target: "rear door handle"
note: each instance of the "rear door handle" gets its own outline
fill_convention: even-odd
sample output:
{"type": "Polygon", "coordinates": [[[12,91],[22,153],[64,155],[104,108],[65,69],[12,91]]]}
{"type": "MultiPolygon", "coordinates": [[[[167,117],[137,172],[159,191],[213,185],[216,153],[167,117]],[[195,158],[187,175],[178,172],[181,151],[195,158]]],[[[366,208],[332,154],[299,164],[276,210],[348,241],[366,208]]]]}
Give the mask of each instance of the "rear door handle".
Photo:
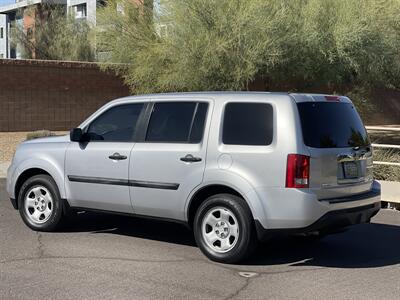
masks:
{"type": "Polygon", "coordinates": [[[181,161],[188,162],[200,162],[202,159],[200,157],[196,157],[191,154],[188,154],[184,157],[180,158],[181,161]]]}
{"type": "Polygon", "coordinates": [[[127,159],[127,156],[121,155],[117,152],[109,156],[109,159],[116,160],[123,160],[127,159]]]}

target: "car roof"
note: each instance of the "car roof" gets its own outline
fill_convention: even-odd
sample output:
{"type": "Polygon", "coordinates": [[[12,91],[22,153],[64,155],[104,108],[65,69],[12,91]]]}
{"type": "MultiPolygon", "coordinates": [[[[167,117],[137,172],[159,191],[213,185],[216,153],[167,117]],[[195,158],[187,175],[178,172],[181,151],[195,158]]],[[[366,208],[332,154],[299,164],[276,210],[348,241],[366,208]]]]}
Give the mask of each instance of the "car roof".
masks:
{"type": "Polygon", "coordinates": [[[318,102],[322,101],[351,102],[349,98],[342,96],[324,94],[308,93],[271,92],[243,91],[207,91],[205,92],[188,92],[166,93],[147,94],[130,96],[117,99],[111,102],[113,103],[118,102],[118,103],[129,102],[137,100],[149,100],[158,99],[163,100],[189,98],[193,99],[210,98],[217,100],[224,100],[228,99],[235,100],[239,99],[243,100],[243,97],[248,97],[254,100],[261,99],[265,99],[265,95],[271,98],[285,98],[294,100],[296,102],[318,102]]]}

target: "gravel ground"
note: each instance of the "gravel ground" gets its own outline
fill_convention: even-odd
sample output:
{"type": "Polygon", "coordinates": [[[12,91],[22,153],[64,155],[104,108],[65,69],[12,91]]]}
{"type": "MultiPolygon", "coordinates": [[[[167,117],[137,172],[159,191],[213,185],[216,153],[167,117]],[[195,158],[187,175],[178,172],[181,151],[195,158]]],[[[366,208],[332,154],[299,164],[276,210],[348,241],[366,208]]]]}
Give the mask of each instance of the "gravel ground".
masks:
{"type": "Polygon", "coordinates": [[[26,139],[27,132],[0,132],[0,150],[1,148],[0,157],[0,162],[5,162],[10,161],[14,153],[16,148],[19,143],[26,139]]]}
{"type": "MultiPolygon", "coordinates": [[[[0,162],[7,162],[11,161],[13,155],[18,144],[25,140],[26,140],[27,134],[31,132],[0,132],[0,162]]],[[[53,132],[56,134],[64,134],[67,132],[53,132]]]]}

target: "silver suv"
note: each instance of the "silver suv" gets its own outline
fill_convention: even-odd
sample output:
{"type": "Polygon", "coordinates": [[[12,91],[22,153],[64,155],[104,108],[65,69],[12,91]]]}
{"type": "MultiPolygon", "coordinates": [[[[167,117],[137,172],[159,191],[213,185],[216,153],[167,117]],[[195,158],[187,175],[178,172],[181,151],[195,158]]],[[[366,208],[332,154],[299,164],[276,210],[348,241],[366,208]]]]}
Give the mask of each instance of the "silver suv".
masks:
{"type": "Polygon", "coordinates": [[[193,229],[197,245],[210,259],[221,262],[237,262],[249,254],[259,240],[265,240],[277,234],[288,233],[312,234],[319,237],[350,225],[368,222],[380,210],[380,185],[372,179],[372,149],[364,126],[353,104],[347,97],[322,95],[275,93],[188,93],[147,95],[120,99],[107,103],[67,136],[44,138],[24,142],[18,148],[8,171],[7,189],[14,207],[18,209],[24,222],[34,230],[53,231],[70,210],[96,210],[160,218],[184,223],[193,229]]]}

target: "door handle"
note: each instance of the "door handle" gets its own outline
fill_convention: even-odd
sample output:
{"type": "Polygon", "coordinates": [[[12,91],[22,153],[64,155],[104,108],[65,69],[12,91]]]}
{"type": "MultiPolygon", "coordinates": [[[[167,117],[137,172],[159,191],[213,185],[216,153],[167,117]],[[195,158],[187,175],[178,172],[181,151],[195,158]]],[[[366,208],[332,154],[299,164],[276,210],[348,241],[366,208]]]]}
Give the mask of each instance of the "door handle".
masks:
{"type": "Polygon", "coordinates": [[[188,154],[184,157],[180,158],[181,161],[188,162],[200,162],[202,159],[200,157],[196,157],[191,154],[188,154]]]}
{"type": "Polygon", "coordinates": [[[127,159],[127,156],[121,155],[117,152],[109,156],[109,159],[116,160],[123,160],[127,159]]]}

